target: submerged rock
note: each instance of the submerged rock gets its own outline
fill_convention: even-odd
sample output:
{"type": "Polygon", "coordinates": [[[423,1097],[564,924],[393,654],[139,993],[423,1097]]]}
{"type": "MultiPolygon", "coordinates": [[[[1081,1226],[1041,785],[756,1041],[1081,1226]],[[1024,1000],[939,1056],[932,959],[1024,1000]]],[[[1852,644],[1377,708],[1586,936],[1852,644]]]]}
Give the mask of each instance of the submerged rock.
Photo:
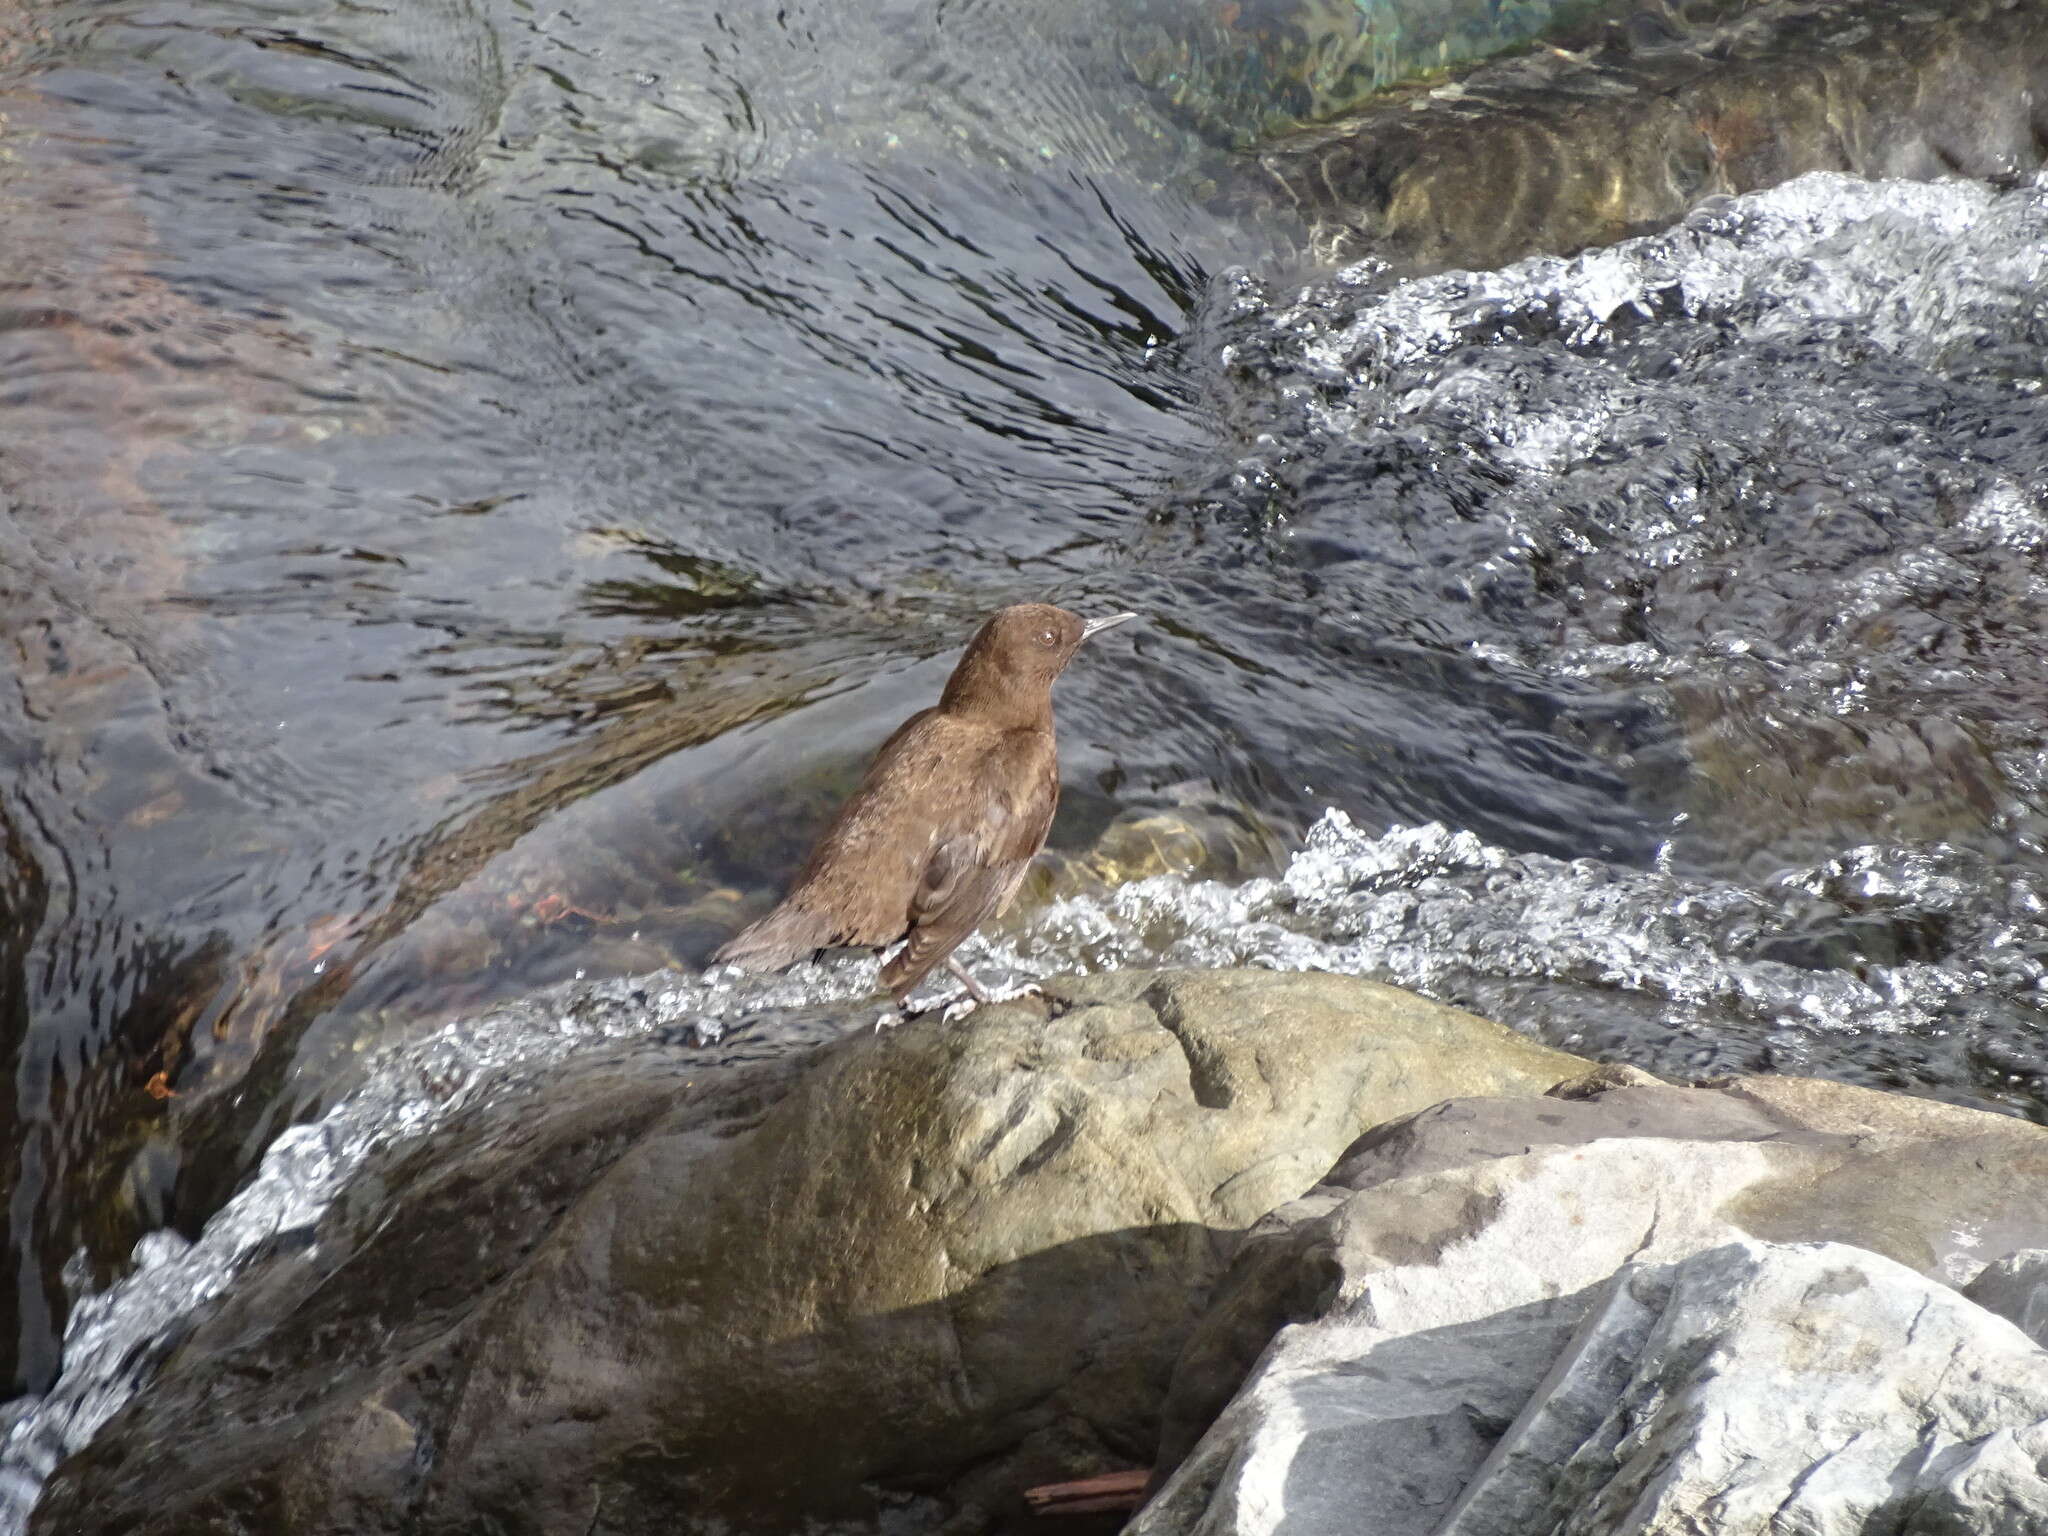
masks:
{"type": "Polygon", "coordinates": [[[778,1528],[809,1520],[984,1525],[1009,1513],[1025,1483],[1150,1459],[1168,1375],[1239,1230],[1309,1186],[1362,1129],[1457,1094],[1540,1092],[1586,1066],[1484,1020],[1361,980],[1308,974],[1217,972],[1102,975],[1049,988],[1057,1002],[1004,1004],[951,1027],[933,1019],[724,1072],[691,1073],[687,1055],[643,1053],[557,1079],[540,1099],[491,1103],[370,1166],[305,1245],[257,1266],[98,1440],[58,1470],[31,1527],[41,1531],[454,1530],[635,1532],[778,1528]]]}
{"type": "MultiPolygon", "coordinates": [[[[1198,1531],[1438,1533],[1456,1509],[1459,1532],[1762,1530],[1711,1501],[1770,1486],[1819,1510],[1879,1509],[1897,1467],[1926,1499],[1995,1510],[2014,1458],[2048,1453],[2048,1439],[2026,1427],[2048,1418],[2048,1366],[2019,1331],[1950,1290],[1999,1256],[2048,1237],[2048,1130],[2004,1117],[1808,1079],[1750,1078],[1707,1089],[1629,1084],[1570,1098],[1449,1102],[1365,1135],[1318,1188],[1252,1230],[1177,1368],[1159,1465],[1176,1469],[1133,1528],[1135,1536],[1198,1531]],[[1838,1262],[1868,1291],[1869,1306],[1828,1321],[1828,1288],[1802,1291],[1755,1244],[1820,1242],[1863,1250],[1838,1262]],[[1767,1436],[1756,1415],[1781,1410],[1814,1431],[1787,1427],[1767,1469],[1734,1469],[1738,1439],[1767,1436]],[[1812,1351],[1776,1356],[1789,1295],[1817,1308],[1812,1351]],[[1651,1410],[1658,1392],[1734,1395],[1746,1415],[1651,1410]],[[1632,1494],[1680,1463],[1687,1468],[1653,1520],[1632,1494]],[[1871,1459],[1800,1480],[1852,1439],[1871,1459]],[[1703,1299],[1717,1282],[1755,1295],[1725,1316],[1703,1299]],[[1787,1360],[1803,1360],[1801,1396],[1770,1385],[1787,1360]],[[1923,1303],[1935,1320],[1910,1352],[1901,1347],[1923,1303]],[[1633,1420],[1605,1420],[1618,1399],[1647,1405],[1633,1420]],[[1859,1431],[1855,1403],[1868,1401],[1883,1431],[1859,1431]],[[1952,1344],[1958,1378],[1935,1390],[1952,1344]],[[1853,1365],[1865,1375],[1847,1386],[1830,1376],[1853,1365]]],[[[2037,1530],[2039,1524],[1972,1524],[1960,1514],[1910,1530],[2037,1530]]],[[[1867,1529],[1815,1512],[1814,1531],[1867,1529]]]]}
{"type": "Polygon", "coordinates": [[[1817,170],[1925,180],[1957,175],[2010,181],[2039,167],[2048,133],[2039,104],[2048,98],[2048,14],[2036,3],[1976,0],[1936,8],[1899,0],[1865,4],[1781,2],[1753,7],[1718,31],[1668,45],[1574,56],[1547,50],[1489,65],[1425,93],[1414,89],[1273,146],[1260,159],[1296,202],[1331,257],[1365,253],[1421,268],[1493,267],[1539,252],[1568,252],[1661,227],[1707,197],[1756,190],[1817,170]]]}
{"type": "Polygon", "coordinates": [[[1539,0],[1241,0],[1227,4],[1180,4],[1120,6],[1113,15],[1119,52],[1131,70],[1175,116],[1242,147],[1269,135],[1346,112],[1399,82],[1442,77],[1449,68],[1542,40],[1551,46],[1578,47],[1616,37],[1678,38],[1744,10],[1749,0],[1539,0]]]}

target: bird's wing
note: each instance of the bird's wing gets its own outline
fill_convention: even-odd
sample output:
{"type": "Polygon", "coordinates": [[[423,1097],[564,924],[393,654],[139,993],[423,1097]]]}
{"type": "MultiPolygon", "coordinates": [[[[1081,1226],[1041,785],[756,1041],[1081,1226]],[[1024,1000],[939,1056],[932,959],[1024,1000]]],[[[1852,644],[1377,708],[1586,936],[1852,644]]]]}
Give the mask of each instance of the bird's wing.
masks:
{"type": "Polygon", "coordinates": [[[748,971],[778,970],[843,942],[830,919],[808,910],[785,902],[729,939],[712,955],[713,964],[731,964],[748,971]]]}
{"type": "Polygon", "coordinates": [[[1026,738],[1011,752],[993,754],[981,779],[935,831],[930,851],[909,904],[905,947],[882,968],[882,983],[900,999],[983,923],[1004,909],[1048,832],[1058,799],[1057,766],[1049,745],[1026,738]],[[1017,775],[1019,758],[1038,772],[1017,775]]]}
{"type": "Polygon", "coordinates": [[[822,834],[779,905],[726,942],[713,956],[714,963],[730,963],[749,970],[777,970],[829,947],[886,946],[902,938],[907,910],[927,852],[928,840],[917,825],[916,790],[934,756],[932,723],[937,711],[927,709],[910,717],[882,744],[861,783],[822,834]]]}

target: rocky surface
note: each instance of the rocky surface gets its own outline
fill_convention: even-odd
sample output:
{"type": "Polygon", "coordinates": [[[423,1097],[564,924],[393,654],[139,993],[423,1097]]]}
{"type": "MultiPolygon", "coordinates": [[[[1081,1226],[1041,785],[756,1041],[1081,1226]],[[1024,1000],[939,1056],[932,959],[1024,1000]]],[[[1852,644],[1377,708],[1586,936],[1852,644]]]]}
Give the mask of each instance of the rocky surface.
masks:
{"type": "Polygon", "coordinates": [[[2020,1532],[2048,1529],[2048,1354],[2008,1321],[1902,1265],[1846,1244],[1778,1245],[1739,1241],[1669,1265],[1628,1267],[1608,1286],[1531,1404],[1497,1448],[1436,1536],[1514,1536],[1547,1531],[1682,1536],[1697,1532],[1795,1531],[1816,1536],[2020,1532]]]}
{"type": "MultiPolygon", "coordinates": [[[[1641,1416],[1629,1431],[1648,1438],[1594,1470],[1596,1431],[1618,1446],[1589,1378],[1655,1395],[1629,1347],[1592,1343],[1630,1309],[1668,1309],[1698,1348],[1665,1364],[1672,1393],[1689,1370],[1747,1399],[1751,1415],[1796,1409],[1770,1380],[1806,1356],[1781,1357],[1782,1282],[1731,1258],[1724,1280],[1779,1297],[1757,1314],[1708,1320],[1695,1278],[1673,1278],[1696,1255],[1747,1243],[1854,1245],[1877,1302],[1846,1328],[1884,1339],[1932,1295],[1965,1371],[2033,1383],[2025,1335],[1951,1289],[1977,1276],[2019,1298],[2032,1294],[2024,1264],[1986,1271],[1986,1263],[2048,1238],[2048,1131],[2013,1119],[1813,1080],[1756,1077],[1694,1090],[1624,1080],[1556,1098],[1449,1102],[1363,1136],[1322,1185],[1251,1232],[1176,1370],[1160,1465],[1176,1469],[1134,1527],[1134,1536],[1187,1532],[1438,1532],[1455,1508],[1470,1530],[1552,1531],[1556,1519],[1487,1525],[1477,1509],[1480,1468],[1544,1453],[1572,1531],[1867,1529],[1862,1525],[1716,1524],[1714,1479],[1731,1486],[1735,1440],[1700,1416],[1653,1433],[1641,1416]],[[1653,1467],[1684,1467],[1685,1497],[1657,1483],[1677,1524],[1635,1524],[1631,1477],[1650,1489],[1653,1467]],[[1555,1396],[1575,1368],[1577,1399],[1555,1396]]],[[[1995,1511],[1999,1481],[2031,1454],[2032,1390],[1950,1402],[1885,1374],[1908,1366],[1903,1352],[1829,1338],[1828,1348],[1865,1372],[1833,1398],[1812,1382],[1812,1421],[1891,1392],[1882,1451],[1864,1434],[1867,1465],[1788,1437],[1764,1484],[1842,1509],[1874,1507],[1915,1444],[1937,1459],[1917,1469],[1945,1488],[1977,1487],[1995,1511]]],[[[1931,1523],[1914,1530],[2031,1530],[2039,1527],[1931,1523]]]]}
{"type": "Polygon", "coordinates": [[[1924,180],[1953,175],[2010,181],[2039,167],[2048,138],[2048,9],[2035,0],[1968,0],[1937,7],[1900,0],[1780,3],[1750,7],[1718,32],[1577,56],[1546,50],[1483,66],[1460,80],[1400,96],[1273,146],[1260,158],[1296,201],[1332,257],[1368,254],[1423,269],[1497,266],[1536,253],[1565,253],[1661,227],[1707,197],[1765,188],[1818,169],[1924,180]]]}
{"type": "Polygon", "coordinates": [[[1456,1095],[1541,1092],[1587,1065],[1483,1020],[1357,979],[1257,972],[1091,977],[950,1026],[933,1019],[730,1070],[693,1072],[688,1052],[646,1053],[557,1080],[540,1101],[500,1101],[374,1164],[304,1246],[260,1264],[93,1445],[60,1468],[32,1524],[45,1532],[347,1531],[667,1532],[903,1518],[965,1530],[1007,1518],[1024,1484],[1150,1460],[1169,1374],[1240,1229],[1310,1186],[1362,1129],[1456,1095]]]}
{"type": "Polygon", "coordinates": [[[2010,1254],[1987,1266],[1965,1289],[1964,1294],[1979,1305],[2012,1322],[2037,1343],[2048,1349],[2048,1250],[2030,1249],[2010,1254]]]}
{"type": "Polygon", "coordinates": [[[1155,1462],[1164,1480],[1133,1535],[1341,1531],[1439,1536],[1776,1531],[1936,1536],[2048,1529],[2048,1131],[2022,1121],[1815,1080],[1755,1077],[1690,1089],[1550,1051],[1487,1021],[1352,977],[1229,971],[1098,975],[971,1017],[830,1037],[813,1047],[727,1041],[723,1065],[685,1047],[644,1044],[467,1112],[371,1163],[313,1233],[261,1259],[97,1440],[60,1468],[30,1528],[44,1532],[675,1532],[797,1528],[975,1533],[1022,1524],[1025,1486],[1155,1462]]]}

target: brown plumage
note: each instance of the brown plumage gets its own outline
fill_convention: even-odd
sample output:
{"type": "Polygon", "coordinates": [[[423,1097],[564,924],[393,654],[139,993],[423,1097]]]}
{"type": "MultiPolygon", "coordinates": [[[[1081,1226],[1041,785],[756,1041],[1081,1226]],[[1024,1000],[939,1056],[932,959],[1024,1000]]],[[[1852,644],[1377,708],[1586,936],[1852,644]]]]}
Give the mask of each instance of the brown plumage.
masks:
{"type": "Polygon", "coordinates": [[[1060,794],[1050,688],[1086,637],[1136,616],[1128,613],[1091,621],[1049,604],[1022,604],[1001,609],[974,635],[937,704],[912,716],[884,743],[863,779],[819,840],[780,905],[721,947],[713,961],[752,970],[780,969],[829,947],[905,945],[884,966],[880,978],[899,1004],[936,965],[946,963],[980,1002],[988,999],[951,953],[977,926],[1004,911],[1049,829],[1060,794]]]}

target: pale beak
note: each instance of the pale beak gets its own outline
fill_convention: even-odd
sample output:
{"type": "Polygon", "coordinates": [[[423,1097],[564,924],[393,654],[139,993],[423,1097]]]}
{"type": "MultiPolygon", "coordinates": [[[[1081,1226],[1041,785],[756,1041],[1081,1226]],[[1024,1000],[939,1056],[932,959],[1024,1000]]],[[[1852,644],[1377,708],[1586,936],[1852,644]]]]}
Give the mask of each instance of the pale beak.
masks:
{"type": "Polygon", "coordinates": [[[1082,638],[1085,639],[1103,631],[1139,617],[1135,612],[1125,612],[1104,617],[1085,620],[1082,638]]]}

